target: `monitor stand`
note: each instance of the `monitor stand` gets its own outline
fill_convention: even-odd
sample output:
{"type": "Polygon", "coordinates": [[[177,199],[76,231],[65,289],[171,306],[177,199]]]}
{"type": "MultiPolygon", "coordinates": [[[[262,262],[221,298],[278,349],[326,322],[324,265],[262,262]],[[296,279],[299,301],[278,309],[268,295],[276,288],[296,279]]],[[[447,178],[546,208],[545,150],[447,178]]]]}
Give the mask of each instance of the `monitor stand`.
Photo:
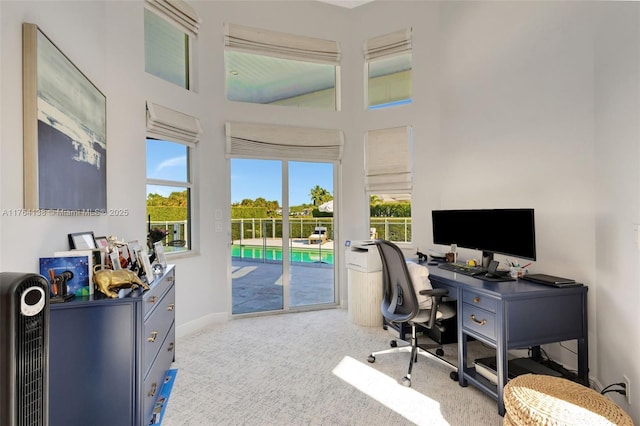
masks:
{"type": "Polygon", "coordinates": [[[482,251],[482,268],[486,270],[487,270],[490,264],[493,260],[494,254],[491,252],[482,251]]]}

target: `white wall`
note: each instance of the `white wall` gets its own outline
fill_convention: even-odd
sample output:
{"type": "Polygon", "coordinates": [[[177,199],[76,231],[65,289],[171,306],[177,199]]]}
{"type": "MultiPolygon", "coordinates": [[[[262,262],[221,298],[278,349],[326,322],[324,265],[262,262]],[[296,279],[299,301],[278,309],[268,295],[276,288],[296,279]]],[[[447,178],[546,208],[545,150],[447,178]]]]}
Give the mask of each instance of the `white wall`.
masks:
{"type": "MultiPolygon", "coordinates": [[[[368,237],[367,202],[363,188],[363,135],[366,130],[409,124],[414,128],[414,248],[427,249],[431,246],[430,210],[434,208],[535,207],[538,257],[531,270],[576,278],[589,286],[590,375],[602,385],[618,382],[625,373],[635,386],[640,383],[640,367],[635,360],[640,347],[636,316],[640,303],[639,262],[633,224],[639,224],[640,46],[640,4],[633,2],[375,2],[350,10],[313,2],[192,2],[204,20],[196,46],[196,92],[188,93],[144,73],[142,2],[0,2],[1,43],[0,82],[0,210],[22,207],[21,22],[35,22],[108,97],[108,178],[110,207],[131,209],[128,218],[0,217],[0,271],[34,271],[39,257],[66,248],[66,233],[85,230],[143,240],[145,231],[144,100],[170,105],[200,118],[205,131],[194,162],[198,185],[195,191],[196,255],[177,259],[177,323],[183,333],[206,322],[227,319],[230,303],[228,231],[230,192],[228,163],[224,156],[224,121],[237,120],[344,129],[346,138],[341,180],[340,241],[368,237]],[[336,112],[229,103],[224,98],[223,22],[229,22],[336,40],[342,44],[342,112],[336,112]],[[413,104],[384,111],[366,111],[361,103],[364,96],[362,44],[367,38],[412,26],[414,30],[413,104]],[[226,231],[215,233],[215,211],[221,210],[226,231]]],[[[568,367],[575,367],[574,344],[548,345],[549,354],[568,367]]],[[[639,405],[627,406],[619,396],[612,396],[640,422],[639,405]]],[[[479,253],[463,251],[463,256],[477,257],[479,253]]],[[[347,276],[339,265],[342,284],[347,276]]]]}

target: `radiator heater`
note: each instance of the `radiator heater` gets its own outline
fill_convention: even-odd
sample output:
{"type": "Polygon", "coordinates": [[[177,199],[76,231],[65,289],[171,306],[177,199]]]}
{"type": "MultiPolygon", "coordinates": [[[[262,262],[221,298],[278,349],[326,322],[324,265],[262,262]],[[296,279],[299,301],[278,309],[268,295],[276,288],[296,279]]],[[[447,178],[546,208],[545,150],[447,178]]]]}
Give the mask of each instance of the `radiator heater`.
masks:
{"type": "Polygon", "coordinates": [[[0,426],[48,426],[48,369],[49,347],[49,285],[47,280],[39,274],[4,272],[0,274],[0,426]]]}

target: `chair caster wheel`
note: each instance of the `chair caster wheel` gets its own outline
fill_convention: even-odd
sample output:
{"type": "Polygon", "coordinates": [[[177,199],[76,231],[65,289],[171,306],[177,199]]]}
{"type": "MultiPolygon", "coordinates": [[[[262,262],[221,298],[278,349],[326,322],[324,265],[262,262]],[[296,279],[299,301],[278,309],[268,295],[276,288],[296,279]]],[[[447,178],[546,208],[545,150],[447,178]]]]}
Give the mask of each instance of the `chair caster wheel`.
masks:
{"type": "Polygon", "coordinates": [[[456,371],[454,371],[450,373],[450,377],[452,380],[457,382],[459,378],[458,372],[456,371]]]}
{"type": "Polygon", "coordinates": [[[406,387],[411,387],[411,380],[407,377],[403,377],[401,380],[402,385],[406,387]]]}
{"type": "Polygon", "coordinates": [[[439,356],[443,356],[444,354],[444,350],[441,348],[437,348],[436,350],[436,354],[439,356]]]}
{"type": "Polygon", "coordinates": [[[390,342],[390,346],[394,348],[397,347],[397,341],[395,340],[391,340],[390,342]]]}
{"type": "Polygon", "coordinates": [[[389,327],[385,324],[384,326],[383,324],[383,330],[387,330],[388,328],[389,327]]]}
{"type": "Polygon", "coordinates": [[[375,361],[375,356],[371,355],[370,355],[367,360],[370,363],[374,363],[375,361]]]}

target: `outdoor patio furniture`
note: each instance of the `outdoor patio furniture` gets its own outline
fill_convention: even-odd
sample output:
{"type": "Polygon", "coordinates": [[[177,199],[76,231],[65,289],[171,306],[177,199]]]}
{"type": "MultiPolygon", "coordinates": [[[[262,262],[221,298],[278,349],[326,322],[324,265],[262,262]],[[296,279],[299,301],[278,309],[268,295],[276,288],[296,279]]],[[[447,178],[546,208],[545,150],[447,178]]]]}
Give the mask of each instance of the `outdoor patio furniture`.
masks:
{"type": "Polygon", "coordinates": [[[310,245],[316,242],[320,244],[322,244],[326,243],[327,239],[327,234],[326,236],[327,229],[326,227],[322,227],[318,226],[319,227],[315,227],[315,229],[313,233],[308,237],[308,242],[310,245]]]}

